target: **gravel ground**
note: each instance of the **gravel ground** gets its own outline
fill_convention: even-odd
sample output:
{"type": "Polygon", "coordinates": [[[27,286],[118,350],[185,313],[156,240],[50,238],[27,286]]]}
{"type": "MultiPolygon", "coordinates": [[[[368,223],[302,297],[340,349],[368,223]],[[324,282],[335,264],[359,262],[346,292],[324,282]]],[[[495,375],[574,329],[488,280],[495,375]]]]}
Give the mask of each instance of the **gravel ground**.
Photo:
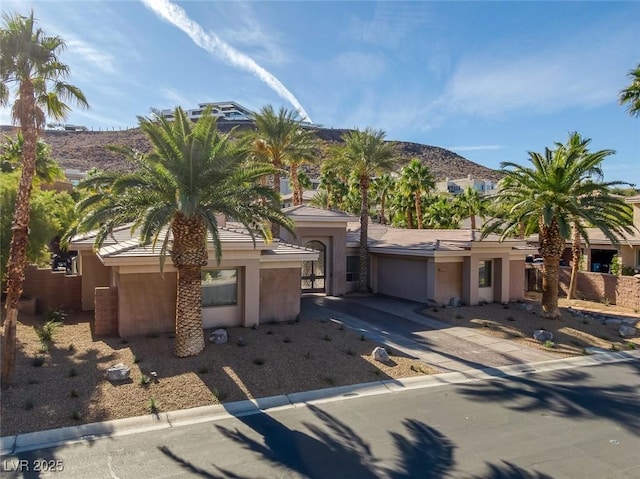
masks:
{"type": "Polygon", "coordinates": [[[376,362],[369,355],[377,344],[333,322],[306,319],[296,323],[262,324],[259,329],[229,328],[229,343],[221,345],[208,343],[203,354],[197,357],[180,359],[172,357],[172,335],[149,336],[129,339],[93,337],[91,327],[91,313],[77,313],[66,318],[63,326],[57,329],[47,352],[40,351],[41,345],[34,329],[44,323],[43,318],[20,314],[17,331],[18,351],[14,385],[1,393],[1,436],[147,414],[152,398],[161,412],[232,401],[388,379],[436,373],[436,370],[421,362],[392,351],[391,362],[387,365],[376,362]],[[105,379],[105,370],[119,361],[131,367],[131,381],[116,385],[105,379]],[[45,359],[41,366],[34,366],[35,357],[45,359]],[[239,346],[238,341],[242,336],[245,346],[239,346]],[[144,376],[150,381],[141,385],[144,376]]]}

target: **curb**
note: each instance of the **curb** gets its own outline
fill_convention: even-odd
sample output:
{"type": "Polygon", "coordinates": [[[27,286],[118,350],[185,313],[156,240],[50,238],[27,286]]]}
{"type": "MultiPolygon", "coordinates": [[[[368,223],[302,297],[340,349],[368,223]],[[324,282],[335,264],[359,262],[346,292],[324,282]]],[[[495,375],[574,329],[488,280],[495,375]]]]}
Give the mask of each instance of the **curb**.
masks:
{"type": "Polygon", "coordinates": [[[103,437],[111,437],[214,421],[264,412],[299,407],[361,397],[406,391],[410,390],[495,379],[502,379],[513,376],[572,368],[614,363],[640,359],[640,350],[635,351],[611,352],[525,364],[518,364],[494,368],[493,367],[425,376],[419,376],[394,380],[385,380],[302,392],[193,408],[109,421],[0,437],[0,455],[4,456],[32,450],[57,446],[68,443],[97,440],[103,437]]]}

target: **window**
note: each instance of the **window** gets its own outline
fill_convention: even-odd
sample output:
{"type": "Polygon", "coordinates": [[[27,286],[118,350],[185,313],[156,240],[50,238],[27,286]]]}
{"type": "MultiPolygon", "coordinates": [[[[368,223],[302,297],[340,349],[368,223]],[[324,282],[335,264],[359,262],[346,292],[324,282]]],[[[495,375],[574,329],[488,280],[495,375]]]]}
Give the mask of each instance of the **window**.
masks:
{"type": "Polygon", "coordinates": [[[359,281],[360,263],[359,256],[346,256],[346,282],[354,282],[359,281]]]}
{"type": "Polygon", "coordinates": [[[489,260],[479,261],[479,287],[491,287],[492,283],[492,262],[489,260]]]}
{"type": "Polygon", "coordinates": [[[238,269],[227,269],[221,270],[217,269],[215,270],[203,270],[201,274],[201,282],[202,286],[201,303],[202,307],[224,306],[237,304],[238,278],[238,269]]]}

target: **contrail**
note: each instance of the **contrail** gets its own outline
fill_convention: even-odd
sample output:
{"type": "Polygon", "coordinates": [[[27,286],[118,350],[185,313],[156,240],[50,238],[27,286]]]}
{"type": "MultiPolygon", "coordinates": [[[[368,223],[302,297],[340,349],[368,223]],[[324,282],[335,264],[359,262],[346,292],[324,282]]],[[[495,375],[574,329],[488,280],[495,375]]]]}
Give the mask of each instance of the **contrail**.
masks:
{"type": "Polygon", "coordinates": [[[238,51],[213,33],[206,33],[200,25],[190,19],[182,8],[166,0],[141,0],[144,5],[155,13],[187,34],[197,45],[213,55],[218,56],[232,65],[239,67],[253,74],[263,81],[281,97],[293,105],[303,120],[311,122],[311,119],[294,95],[272,74],[258,64],[251,58],[245,54],[238,51]]]}

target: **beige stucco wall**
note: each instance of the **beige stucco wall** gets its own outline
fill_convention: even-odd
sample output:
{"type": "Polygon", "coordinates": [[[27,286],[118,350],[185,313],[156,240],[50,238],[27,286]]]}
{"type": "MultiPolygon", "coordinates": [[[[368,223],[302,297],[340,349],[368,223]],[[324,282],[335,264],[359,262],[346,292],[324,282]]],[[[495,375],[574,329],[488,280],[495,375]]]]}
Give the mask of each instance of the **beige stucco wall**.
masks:
{"type": "Polygon", "coordinates": [[[97,256],[91,251],[80,251],[79,260],[79,268],[82,279],[82,311],[89,311],[95,309],[95,287],[105,287],[110,286],[111,276],[111,268],[104,266],[97,256]]]}
{"type": "Polygon", "coordinates": [[[164,278],[158,273],[115,274],[118,290],[118,332],[121,337],[126,337],[154,333],[170,332],[174,330],[177,277],[176,273],[165,273],[164,278]]]}
{"type": "Polygon", "coordinates": [[[525,262],[522,260],[511,260],[510,263],[509,297],[509,301],[516,301],[524,299],[525,287],[525,262]]]}
{"type": "Polygon", "coordinates": [[[459,262],[453,263],[434,263],[433,297],[427,298],[442,304],[448,304],[451,298],[455,298],[460,299],[462,295],[462,289],[463,263],[459,262]]]}
{"type": "Polygon", "coordinates": [[[295,238],[285,230],[281,232],[282,239],[286,242],[302,246],[304,246],[307,242],[315,240],[320,241],[326,246],[327,269],[326,273],[327,277],[325,281],[326,287],[326,294],[334,296],[343,296],[346,292],[346,227],[325,227],[318,223],[318,226],[310,227],[297,227],[295,238]]]}
{"type": "Polygon", "coordinates": [[[638,260],[638,251],[640,248],[640,246],[620,245],[620,254],[621,264],[629,267],[636,268],[640,266],[637,262],[638,260]]]}
{"type": "Polygon", "coordinates": [[[259,296],[260,314],[260,322],[274,321],[285,321],[294,320],[300,311],[301,277],[301,268],[282,268],[280,269],[262,269],[260,272],[260,292],[259,296]]]}

